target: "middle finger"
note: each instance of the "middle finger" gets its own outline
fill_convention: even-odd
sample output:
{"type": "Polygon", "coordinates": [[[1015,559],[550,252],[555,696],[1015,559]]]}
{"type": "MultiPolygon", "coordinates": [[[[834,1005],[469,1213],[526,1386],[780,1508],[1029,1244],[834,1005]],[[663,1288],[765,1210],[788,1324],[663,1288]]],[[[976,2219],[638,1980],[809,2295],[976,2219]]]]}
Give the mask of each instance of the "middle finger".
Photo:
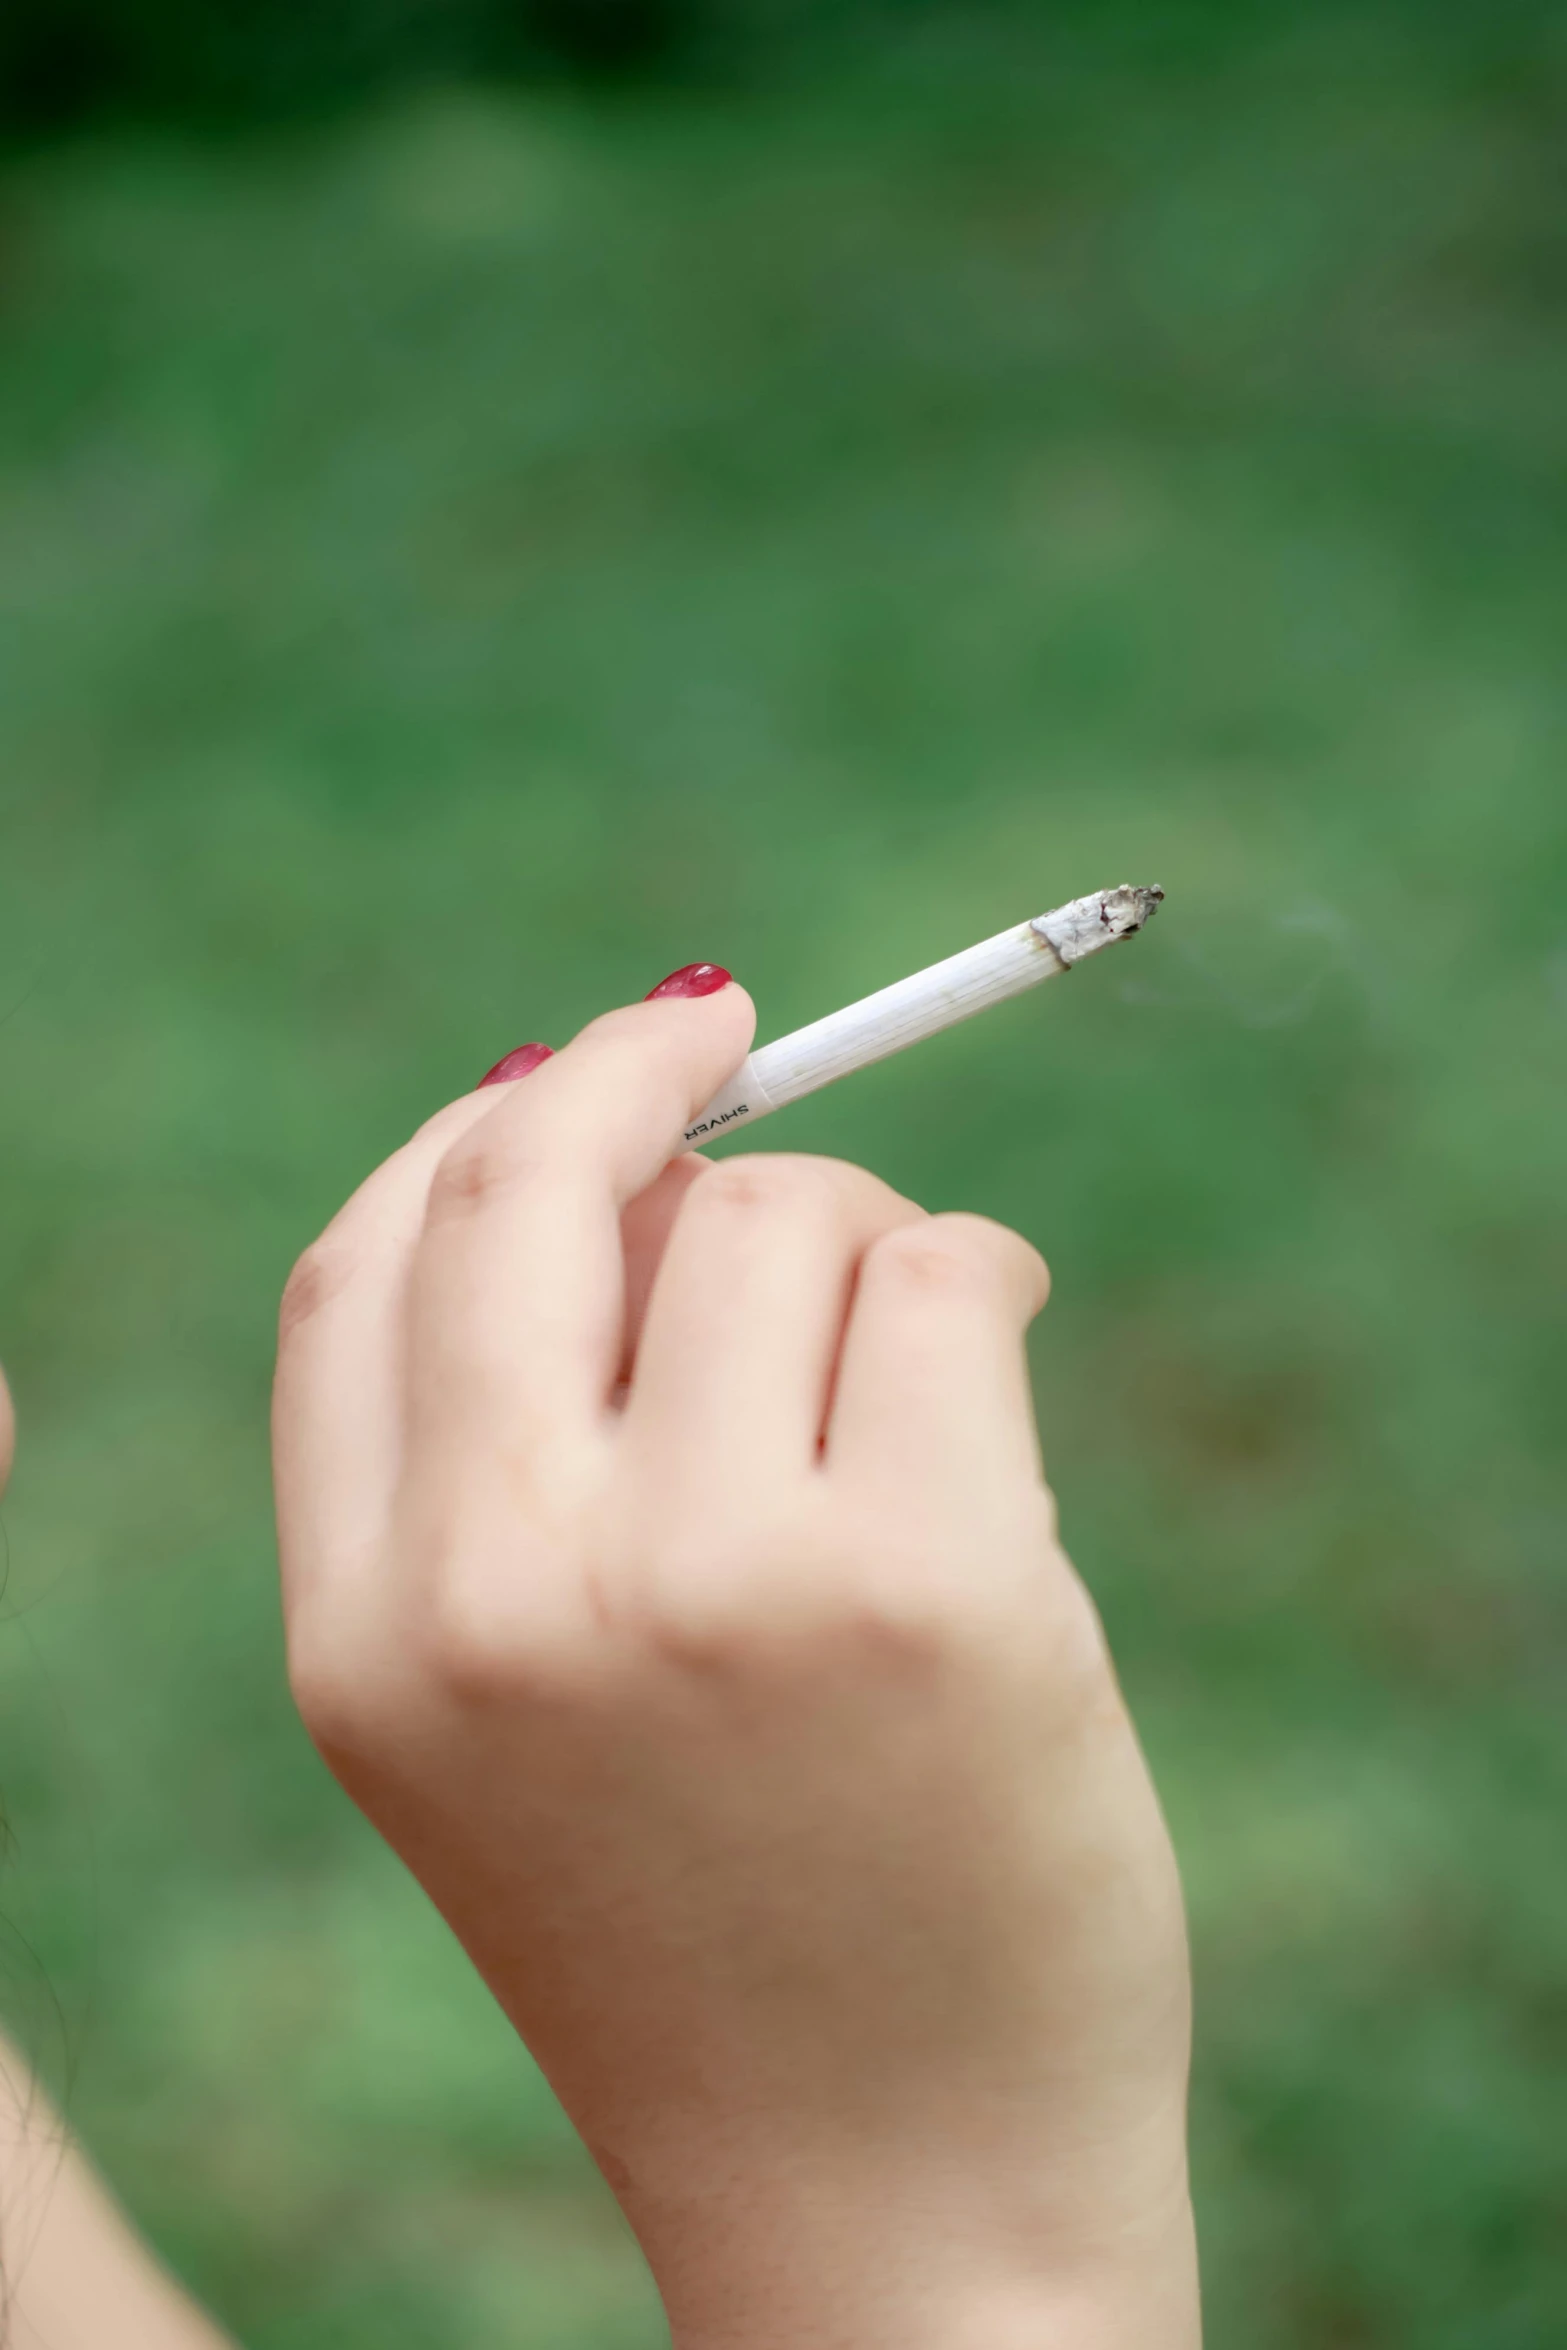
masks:
{"type": "Polygon", "coordinates": [[[922,1217],[923,1211],[859,1168],[828,1159],[756,1153],[714,1165],[687,1191],[659,1266],[640,1339],[621,1439],[656,1476],[661,1492],[698,1499],[720,1479],[732,1486],[804,1472],[814,1464],[857,1266],[866,1249],[885,1232],[922,1217]]]}

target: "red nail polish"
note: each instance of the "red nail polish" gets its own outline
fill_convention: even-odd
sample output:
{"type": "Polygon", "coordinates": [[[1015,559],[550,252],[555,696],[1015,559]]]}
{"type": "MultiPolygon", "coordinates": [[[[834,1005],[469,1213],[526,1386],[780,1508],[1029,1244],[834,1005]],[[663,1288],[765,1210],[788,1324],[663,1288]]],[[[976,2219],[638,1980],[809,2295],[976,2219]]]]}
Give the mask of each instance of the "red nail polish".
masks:
{"type": "Polygon", "coordinates": [[[510,1082],[524,1077],[553,1055],[553,1047],[534,1041],[514,1049],[493,1066],[478,1082],[479,1087],[510,1082]]]}
{"type": "Polygon", "coordinates": [[[676,970],[649,991],[646,1000],[701,997],[714,993],[731,983],[732,974],[724,967],[702,962],[687,965],[676,970]]]}

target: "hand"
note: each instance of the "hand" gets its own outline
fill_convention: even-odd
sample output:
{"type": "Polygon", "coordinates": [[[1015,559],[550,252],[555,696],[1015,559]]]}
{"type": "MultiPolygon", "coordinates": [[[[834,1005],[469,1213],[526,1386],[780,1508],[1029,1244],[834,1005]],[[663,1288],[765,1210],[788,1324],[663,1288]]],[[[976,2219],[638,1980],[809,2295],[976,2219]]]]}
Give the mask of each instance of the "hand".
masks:
{"type": "Polygon", "coordinates": [[[1061,1552],[1037,1453],[1022,1334],[1047,1292],[1043,1264],[1016,1236],[973,1216],[929,1216],[852,1166],[776,1155],[665,1164],[685,1122],[741,1060],[753,1015],[733,985],[701,1001],[659,1001],[609,1014],[523,1081],[452,1104],[370,1179],[298,1265],[284,1301],[274,1434],[291,1669],[302,1713],[331,1768],[439,1904],[581,2130],[646,2249],[679,2350],[1188,2348],[1198,2333],[1184,2143],[1188,1997],[1182,1902],[1166,1832],[1086,1594],[1061,1552]]]}

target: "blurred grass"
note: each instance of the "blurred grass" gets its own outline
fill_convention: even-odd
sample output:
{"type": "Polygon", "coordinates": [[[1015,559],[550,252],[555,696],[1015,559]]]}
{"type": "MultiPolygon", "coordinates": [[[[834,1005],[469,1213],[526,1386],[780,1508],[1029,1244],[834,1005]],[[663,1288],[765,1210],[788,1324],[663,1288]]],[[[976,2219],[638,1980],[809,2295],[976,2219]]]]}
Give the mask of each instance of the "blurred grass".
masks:
{"type": "Polygon", "coordinates": [[[323,1779],[282,1694],[262,1448],[272,1302],[291,1256],[372,1162],[511,1043],[571,1027],[693,956],[737,967],[775,1032],[1058,897],[1119,877],[1163,880],[1169,907],[1124,959],[798,1107],[766,1142],[855,1154],[918,1196],[1015,1220],[1050,1252],[1058,1288],[1036,1352],[1048,1453],[1176,1824],[1201,1970],[1197,2150],[1214,2348],[1532,2350],[1567,2336],[1567,1943],[1561,1175],[1567,1002],[1562,533],[1567,376],[1560,49],[1475,58],[1370,14],[1207,47],[1201,75],[1094,42],[937,19],[834,83],[751,98],[426,94],[341,127],[217,146],[126,132],[12,164],[0,186],[0,811],[0,1336],[22,1411],[0,1689],[11,2009],[142,2222],[253,2350],[648,2350],[660,2328],[633,2252],[552,2104],[417,1897],[323,1779]]]}

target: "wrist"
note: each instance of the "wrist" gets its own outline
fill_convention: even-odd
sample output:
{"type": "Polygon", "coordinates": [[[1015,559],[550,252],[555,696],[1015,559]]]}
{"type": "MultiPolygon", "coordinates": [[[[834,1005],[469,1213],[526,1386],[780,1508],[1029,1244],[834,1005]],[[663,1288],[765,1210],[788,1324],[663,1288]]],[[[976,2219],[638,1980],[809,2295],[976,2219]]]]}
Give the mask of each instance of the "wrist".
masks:
{"type": "Polygon", "coordinates": [[[788,2292],[757,2291],[730,2314],[670,2321],[672,2350],[1200,2350],[1201,2330],[1195,2258],[1187,2257],[1159,2276],[1131,2275],[1064,2281],[974,2276],[960,2293],[931,2294],[897,2271],[856,2279],[847,2291],[824,2290],[822,2280],[793,2280],[788,2292]]]}
{"type": "Polygon", "coordinates": [[[1134,2225],[1027,2243],[952,2225],[939,2197],[888,2229],[885,2212],[857,2214],[849,2199],[806,2228],[719,2204],[700,2237],[673,2253],[668,2245],[654,2264],[675,2350],[1200,2350],[1201,2333],[1195,2233],[1185,2186],[1163,2211],[1142,2213],[1134,2225]]]}

